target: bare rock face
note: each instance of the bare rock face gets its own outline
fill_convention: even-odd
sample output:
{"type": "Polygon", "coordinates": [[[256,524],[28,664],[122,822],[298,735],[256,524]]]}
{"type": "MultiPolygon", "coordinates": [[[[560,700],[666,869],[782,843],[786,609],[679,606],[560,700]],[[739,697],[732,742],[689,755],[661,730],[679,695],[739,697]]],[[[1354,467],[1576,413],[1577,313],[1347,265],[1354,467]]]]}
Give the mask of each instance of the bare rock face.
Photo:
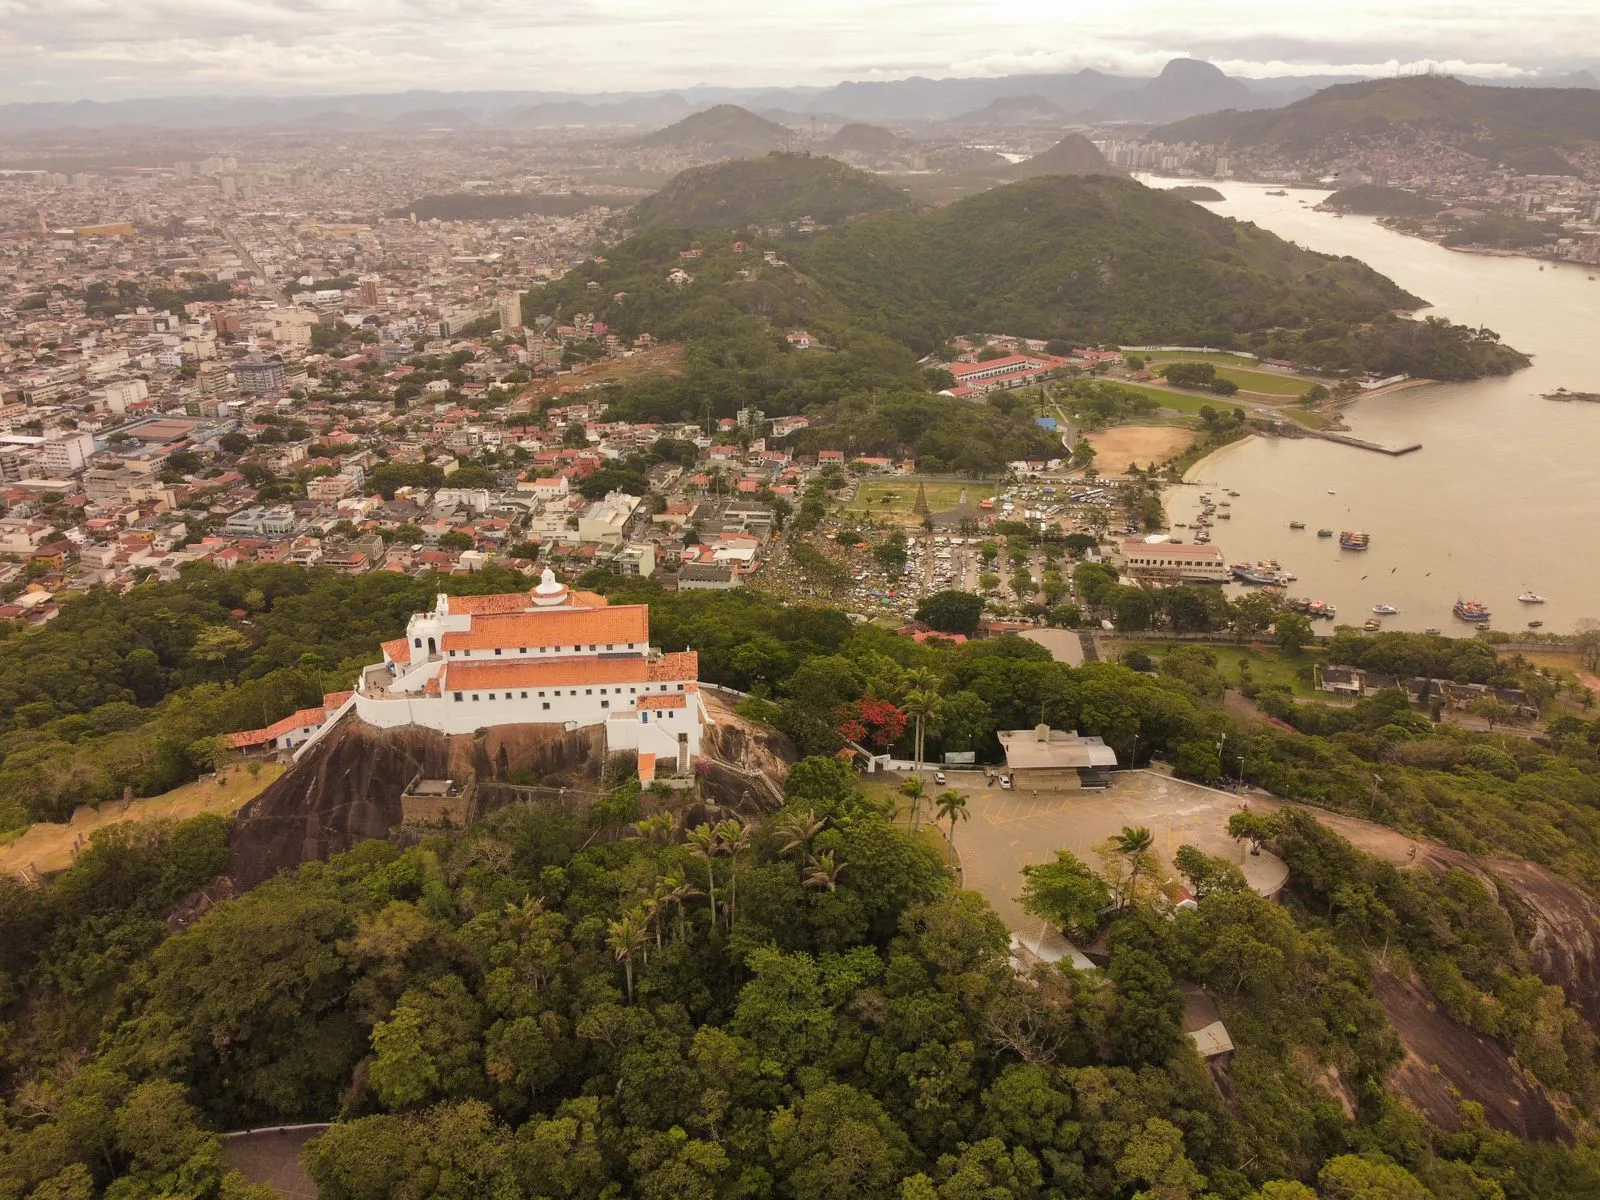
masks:
{"type": "Polygon", "coordinates": [[[1533,926],[1528,937],[1531,969],[1543,982],[1563,988],[1568,1002],[1580,1011],[1591,1026],[1600,1032],[1600,906],[1573,884],[1559,878],[1538,864],[1512,860],[1490,860],[1489,864],[1500,885],[1503,901],[1508,890],[1513,905],[1520,904],[1522,911],[1512,915],[1533,926]]]}
{"type": "Polygon", "coordinates": [[[348,850],[362,840],[387,837],[402,821],[401,795],[416,777],[493,780],[515,770],[533,771],[543,778],[596,774],[604,761],[604,733],[598,726],[569,732],[552,725],[508,725],[486,730],[480,735],[448,735],[414,726],[382,731],[348,717],[295,765],[240,811],[231,833],[229,874],[239,892],[245,891],[280,872],[348,850]]]}

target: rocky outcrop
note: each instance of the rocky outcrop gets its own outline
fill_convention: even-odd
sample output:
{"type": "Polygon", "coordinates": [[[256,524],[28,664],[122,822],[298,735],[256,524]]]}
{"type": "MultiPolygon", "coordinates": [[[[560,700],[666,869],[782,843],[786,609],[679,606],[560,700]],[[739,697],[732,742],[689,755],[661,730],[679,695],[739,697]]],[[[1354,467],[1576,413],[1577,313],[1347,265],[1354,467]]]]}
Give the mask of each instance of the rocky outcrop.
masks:
{"type": "Polygon", "coordinates": [[[241,810],[231,832],[229,873],[240,892],[309,860],[323,860],[366,839],[386,837],[402,823],[401,795],[416,777],[495,780],[513,771],[533,772],[544,782],[575,781],[598,774],[604,755],[604,731],[598,726],[569,732],[553,725],[512,725],[495,727],[474,735],[448,735],[415,726],[381,731],[353,718],[346,718],[273,784],[241,810]]]}

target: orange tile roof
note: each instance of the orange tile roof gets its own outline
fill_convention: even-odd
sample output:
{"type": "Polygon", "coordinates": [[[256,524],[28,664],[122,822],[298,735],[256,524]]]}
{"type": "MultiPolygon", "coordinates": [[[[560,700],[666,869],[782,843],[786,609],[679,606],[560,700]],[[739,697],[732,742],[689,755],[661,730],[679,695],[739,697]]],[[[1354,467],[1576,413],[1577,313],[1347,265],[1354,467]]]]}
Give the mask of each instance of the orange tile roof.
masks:
{"type": "Polygon", "coordinates": [[[353,695],[352,689],[338,692],[325,694],[323,700],[323,708],[330,713],[336,710],[348,699],[353,695]]]}
{"type": "Polygon", "coordinates": [[[395,663],[409,663],[411,658],[409,641],[404,637],[383,642],[380,647],[386,658],[395,663]]]}
{"type": "Polygon", "coordinates": [[[649,679],[661,681],[684,680],[698,680],[698,653],[694,651],[684,651],[665,654],[649,664],[649,679]]]}
{"type": "Polygon", "coordinates": [[[453,662],[446,664],[443,680],[445,690],[480,690],[500,688],[555,687],[589,684],[612,684],[643,683],[649,681],[648,664],[641,658],[607,659],[585,656],[542,660],[517,660],[479,663],[453,662]]]}
{"type": "Polygon", "coordinates": [[[497,614],[525,612],[532,607],[530,592],[506,594],[447,596],[448,612],[455,614],[497,614]]]}
{"type": "Polygon", "coordinates": [[[687,698],[684,694],[671,693],[639,696],[635,706],[640,709],[651,710],[684,708],[687,704],[687,698]]]}
{"type": "Polygon", "coordinates": [[[536,612],[498,613],[474,616],[470,630],[445,634],[442,639],[443,650],[482,649],[539,646],[565,646],[582,644],[643,646],[648,643],[648,608],[643,604],[601,609],[553,608],[536,612]]]}
{"type": "Polygon", "coordinates": [[[242,748],[274,740],[286,734],[302,728],[320,726],[326,719],[326,710],[322,706],[300,710],[264,728],[228,735],[234,748],[242,748]]]}

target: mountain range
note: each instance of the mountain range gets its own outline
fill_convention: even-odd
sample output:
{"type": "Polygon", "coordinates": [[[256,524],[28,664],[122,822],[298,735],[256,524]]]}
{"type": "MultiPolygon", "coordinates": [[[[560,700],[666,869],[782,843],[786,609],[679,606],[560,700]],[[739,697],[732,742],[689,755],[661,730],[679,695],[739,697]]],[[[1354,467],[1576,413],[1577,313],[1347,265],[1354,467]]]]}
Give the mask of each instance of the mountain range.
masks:
{"type": "MultiPolygon", "coordinates": [[[[941,122],[970,115],[995,102],[1027,96],[1056,106],[1071,116],[1104,121],[1170,121],[1221,109],[1273,108],[1301,99],[1317,89],[1357,81],[1359,76],[1287,76],[1248,79],[1227,75],[1209,64],[1178,58],[1153,79],[1116,75],[1094,70],[985,77],[846,82],[826,87],[745,88],[701,87],[664,91],[575,94],[541,91],[415,91],[375,94],[283,96],[208,95],[114,101],[16,103],[0,105],[0,127],[14,135],[61,128],[104,128],[127,125],[166,128],[374,128],[414,126],[415,114],[448,115],[449,120],[425,123],[500,127],[667,125],[701,109],[732,102],[757,112],[779,111],[803,118],[815,115],[836,120],[906,123],[941,122]]],[[[1510,81],[1462,80],[1523,88],[1600,86],[1588,71],[1510,81]]]]}
{"type": "Polygon", "coordinates": [[[1327,88],[1310,97],[1271,111],[1222,111],[1186,119],[1154,130],[1152,136],[1160,140],[1217,143],[1236,147],[1306,153],[1358,136],[1369,138],[1392,129],[1433,128],[1458,139],[1465,150],[1533,172],[1571,173],[1571,168],[1556,150],[1600,146],[1600,90],[1589,88],[1540,89],[1474,86],[1456,78],[1424,76],[1367,81],[1327,88]]]}

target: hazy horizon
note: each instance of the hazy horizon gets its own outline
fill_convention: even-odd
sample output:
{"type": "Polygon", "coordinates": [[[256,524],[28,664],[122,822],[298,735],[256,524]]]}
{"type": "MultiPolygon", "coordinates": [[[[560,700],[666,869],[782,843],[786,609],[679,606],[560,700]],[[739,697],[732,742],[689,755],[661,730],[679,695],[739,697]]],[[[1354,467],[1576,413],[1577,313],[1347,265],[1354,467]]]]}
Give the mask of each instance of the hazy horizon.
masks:
{"type": "Polygon", "coordinates": [[[1593,6],[1550,0],[1510,9],[1478,3],[1425,3],[1404,9],[1361,0],[1332,15],[1250,1],[1209,5],[1134,0],[1113,13],[1079,0],[963,3],[880,0],[819,0],[807,6],[754,6],[722,0],[560,0],[535,10],[503,0],[425,4],[415,0],[172,0],[121,11],[112,25],[94,0],[0,0],[0,102],[109,101],[223,93],[283,96],[440,91],[643,92],[701,87],[774,88],[922,77],[978,77],[1097,69],[1126,75],[1154,75],[1170,58],[1197,57],[1239,76],[1384,75],[1429,64],[1448,73],[1511,79],[1595,68],[1600,58],[1572,53],[1592,40],[1593,6]]]}

